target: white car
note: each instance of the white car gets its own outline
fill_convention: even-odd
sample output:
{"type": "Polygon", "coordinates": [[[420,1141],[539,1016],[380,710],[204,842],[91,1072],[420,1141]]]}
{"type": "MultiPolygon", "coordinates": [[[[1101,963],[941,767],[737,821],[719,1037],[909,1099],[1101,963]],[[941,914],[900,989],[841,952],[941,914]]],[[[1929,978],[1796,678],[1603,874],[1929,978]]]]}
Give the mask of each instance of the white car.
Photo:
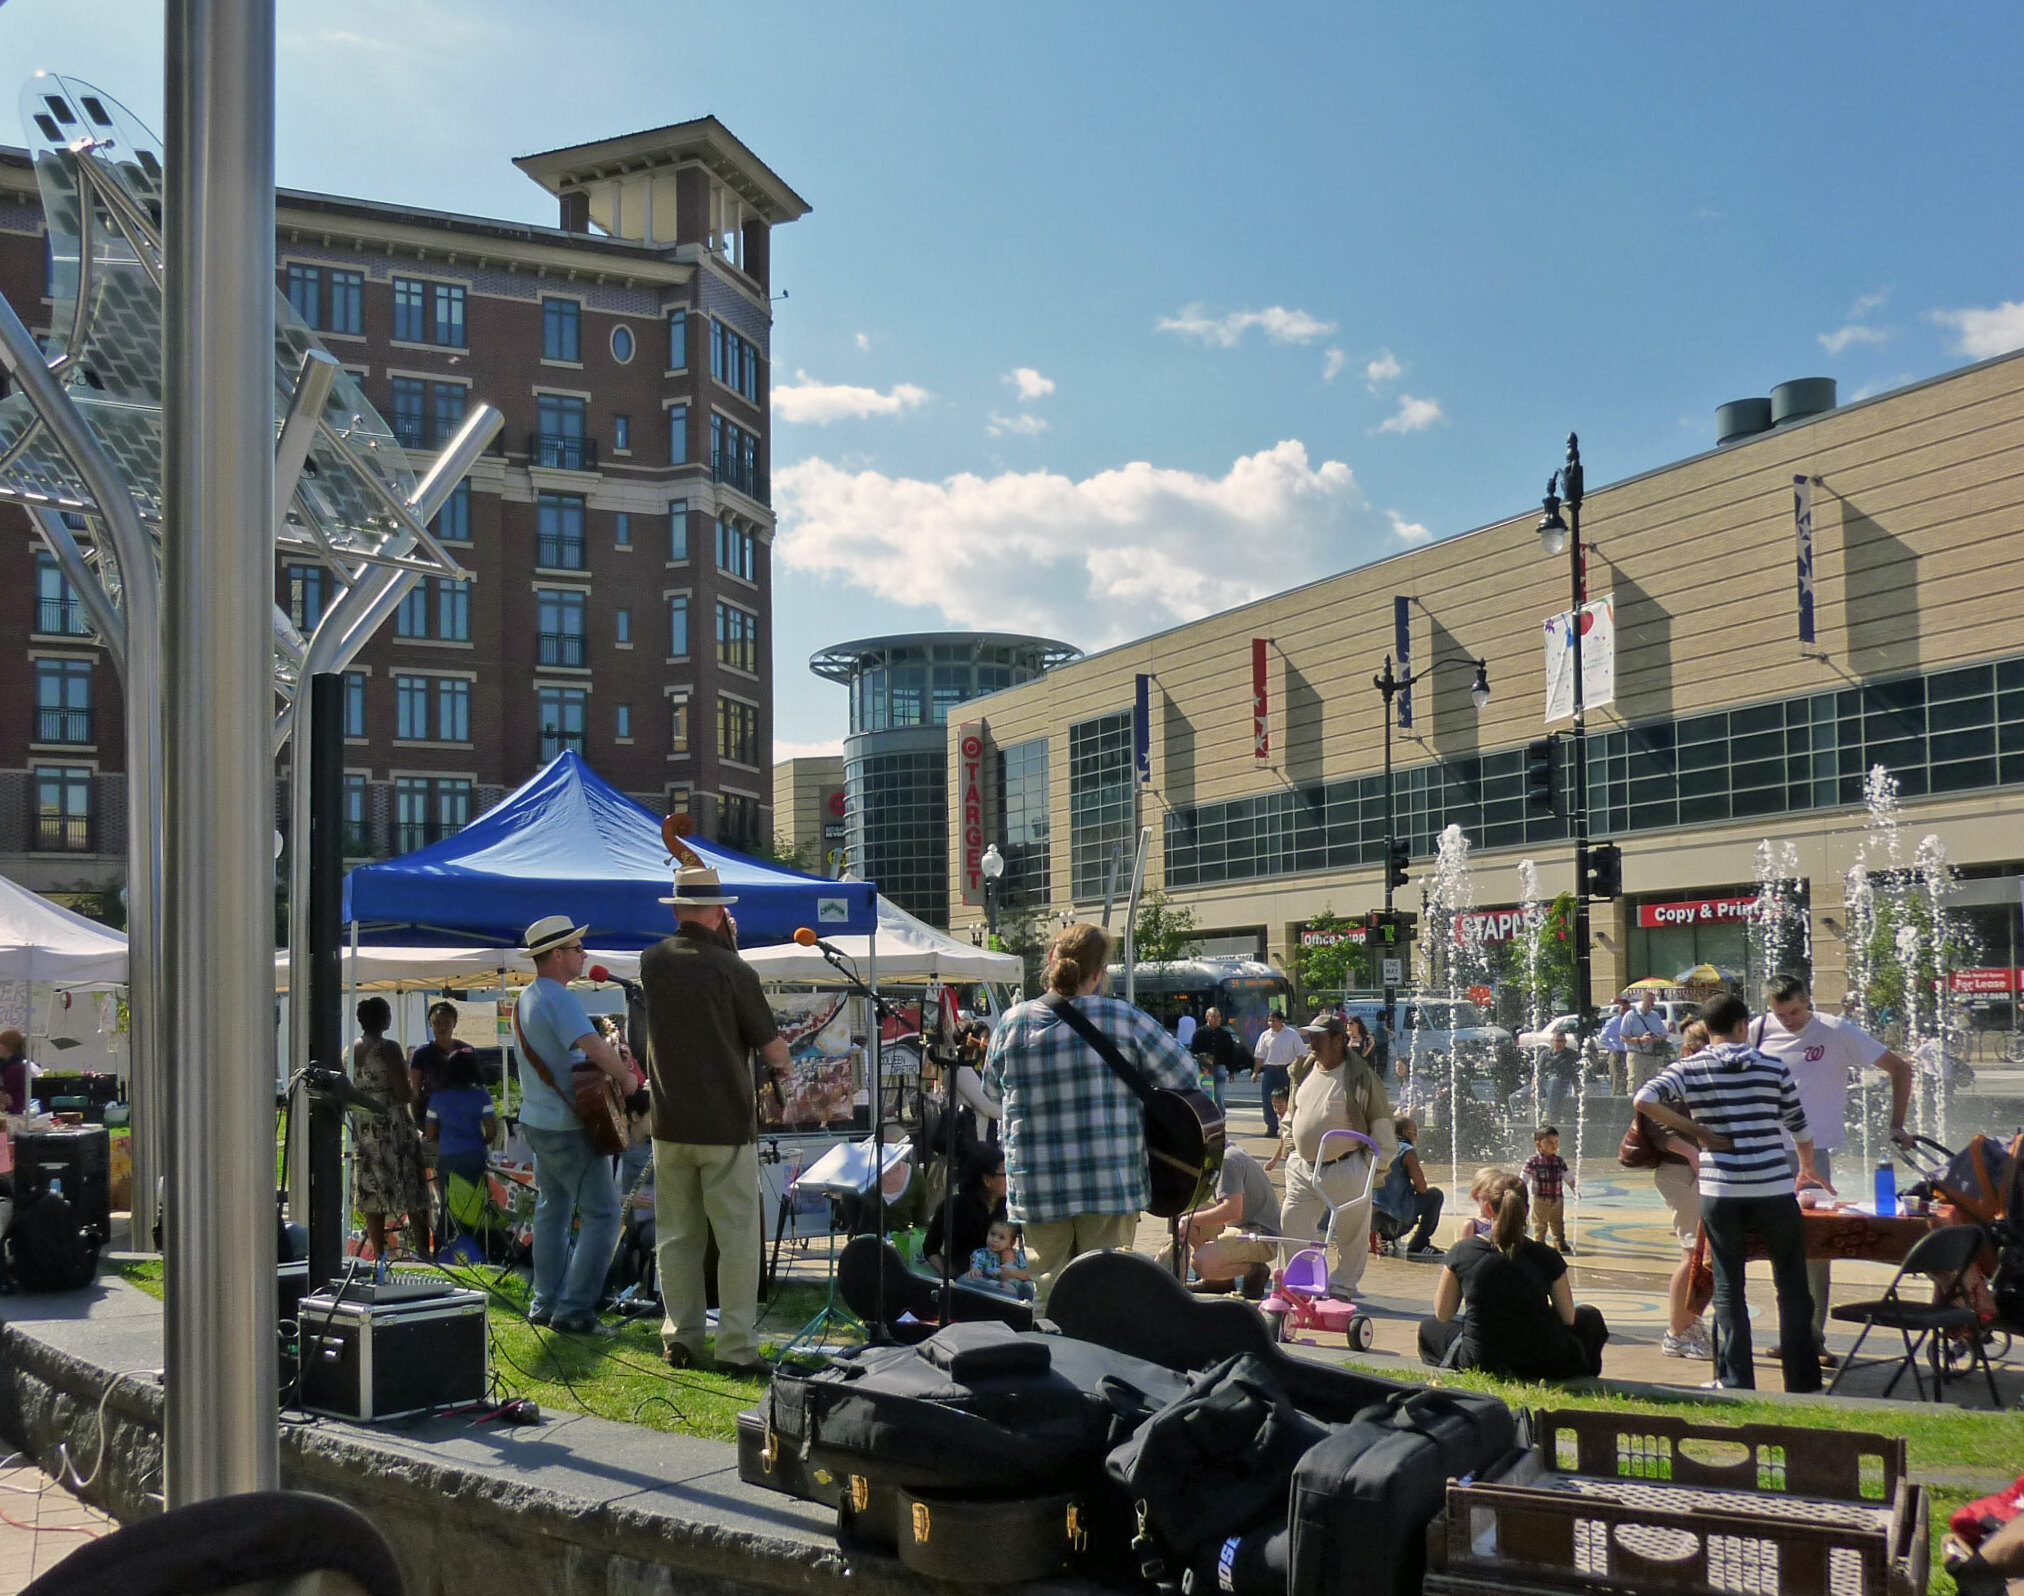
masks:
{"type": "Polygon", "coordinates": [[[1577,1016],[1571,1013],[1554,1018],[1543,1029],[1520,1032],[1516,1040],[1520,1051],[1550,1050],[1557,1035],[1571,1035],[1577,1030],[1577,1016]]]}

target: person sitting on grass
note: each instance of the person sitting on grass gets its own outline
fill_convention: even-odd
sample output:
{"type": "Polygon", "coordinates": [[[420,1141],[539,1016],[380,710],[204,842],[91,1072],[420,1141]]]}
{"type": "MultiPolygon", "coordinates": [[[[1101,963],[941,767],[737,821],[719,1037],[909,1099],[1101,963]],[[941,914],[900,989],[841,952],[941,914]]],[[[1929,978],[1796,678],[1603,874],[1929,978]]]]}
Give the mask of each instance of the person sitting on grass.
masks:
{"type": "Polygon", "coordinates": [[[1559,1153],[1560,1135],[1556,1126],[1544,1123],[1534,1133],[1535,1154],[1523,1165],[1523,1177],[1531,1200],[1533,1240],[1545,1242],[1550,1228],[1555,1248],[1564,1256],[1572,1255],[1574,1250],[1568,1243],[1564,1226],[1564,1189],[1578,1189],[1578,1182],[1559,1153]]]}
{"type": "Polygon", "coordinates": [[[1373,1199],[1373,1208],[1393,1220],[1401,1230],[1414,1226],[1403,1252],[1410,1261],[1438,1261],[1443,1255],[1432,1239],[1444,1205],[1445,1191],[1429,1184],[1414,1147],[1420,1134],[1415,1120],[1408,1114],[1398,1114],[1393,1121],[1399,1144],[1396,1156],[1373,1199]]]}
{"type": "Polygon", "coordinates": [[[997,1220],[990,1225],[984,1246],[972,1252],[970,1271],[963,1277],[965,1281],[1022,1301],[1033,1301],[1036,1292],[1018,1227],[1006,1220],[997,1220]]]}
{"type": "Polygon", "coordinates": [[[1273,1110],[1279,1121],[1278,1143],[1275,1152],[1263,1167],[1268,1171],[1283,1168],[1292,1147],[1290,1121],[1288,1111],[1290,1096],[1287,1090],[1274,1090],[1271,1096],[1273,1110]]]}
{"type": "Polygon", "coordinates": [[[1490,1237],[1462,1239],[1448,1254],[1437,1283],[1433,1315],[1421,1321],[1418,1338],[1421,1360],[1437,1367],[1475,1368],[1504,1378],[1556,1380],[1598,1375],[1608,1331],[1600,1311],[1592,1306],[1574,1304],[1565,1261],[1557,1251],[1525,1236],[1529,1204],[1523,1178],[1506,1175],[1483,1204],[1492,1222],[1490,1237]]]}

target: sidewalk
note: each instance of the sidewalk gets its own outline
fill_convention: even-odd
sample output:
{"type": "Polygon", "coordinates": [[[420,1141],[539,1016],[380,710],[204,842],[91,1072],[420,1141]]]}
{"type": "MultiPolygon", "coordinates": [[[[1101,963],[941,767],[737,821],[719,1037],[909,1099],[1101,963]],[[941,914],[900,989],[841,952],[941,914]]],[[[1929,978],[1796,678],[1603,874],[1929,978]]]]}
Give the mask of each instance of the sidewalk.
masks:
{"type": "Polygon", "coordinates": [[[31,1463],[0,1467],[0,1596],[13,1596],[82,1545],[118,1527],[109,1516],[79,1501],[31,1463]]]}

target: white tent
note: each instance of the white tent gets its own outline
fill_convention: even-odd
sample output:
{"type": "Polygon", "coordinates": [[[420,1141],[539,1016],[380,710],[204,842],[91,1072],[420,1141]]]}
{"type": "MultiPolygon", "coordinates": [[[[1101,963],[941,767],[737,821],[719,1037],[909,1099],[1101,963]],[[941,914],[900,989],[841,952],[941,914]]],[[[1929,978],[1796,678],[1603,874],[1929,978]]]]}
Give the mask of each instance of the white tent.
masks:
{"type": "MultiPolygon", "coordinates": [[[[984,949],[931,928],[882,896],[878,901],[879,922],[876,943],[876,973],[880,986],[936,980],[1017,983],[1023,979],[1023,962],[1018,956],[984,949]]],[[[791,943],[741,950],[744,958],[766,982],[823,984],[836,981],[837,974],[818,950],[791,943]]],[[[872,946],[867,936],[851,936],[826,939],[856,963],[861,974],[870,974],[872,946]]]]}
{"type": "MultiPolygon", "coordinates": [[[[509,986],[533,980],[533,965],[523,948],[409,947],[363,945],[354,952],[346,947],[341,956],[342,978],[347,985],[360,990],[438,990],[446,988],[486,987],[496,983],[502,970],[509,986]]],[[[630,979],[636,977],[640,955],[636,952],[590,951],[589,963],[630,979]]],[[[290,966],[288,950],[278,950],[275,957],[276,991],[289,990],[290,966]]]]}
{"type": "Polygon", "coordinates": [[[0,877],[0,980],[45,983],[68,986],[121,985],[127,981],[128,947],[125,934],[68,910],[4,877],[0,877]]]}

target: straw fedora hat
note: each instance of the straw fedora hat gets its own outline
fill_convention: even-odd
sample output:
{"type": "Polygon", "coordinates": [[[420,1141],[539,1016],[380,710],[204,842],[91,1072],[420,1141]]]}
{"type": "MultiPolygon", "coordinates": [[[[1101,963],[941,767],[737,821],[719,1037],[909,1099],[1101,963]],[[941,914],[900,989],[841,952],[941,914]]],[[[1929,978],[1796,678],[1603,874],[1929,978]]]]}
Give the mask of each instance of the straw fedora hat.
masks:
{"type": "Polygon", "coordinates": [[[523,940],[529,954],[536,957],[575,941],[580,941],[589,927],[574,924],[572,917],[565,915],[552,915],[536,921],[527,928],[523,940]]]}
{"type": "Polygon", "coordinates": [[[717,869],[706,866],[678,868],[673,879],[673,895],[659,899],[661,903],[681,907],[697,908],[732,905],[738,902],[737,895],[724,893],[717,869]]]}

